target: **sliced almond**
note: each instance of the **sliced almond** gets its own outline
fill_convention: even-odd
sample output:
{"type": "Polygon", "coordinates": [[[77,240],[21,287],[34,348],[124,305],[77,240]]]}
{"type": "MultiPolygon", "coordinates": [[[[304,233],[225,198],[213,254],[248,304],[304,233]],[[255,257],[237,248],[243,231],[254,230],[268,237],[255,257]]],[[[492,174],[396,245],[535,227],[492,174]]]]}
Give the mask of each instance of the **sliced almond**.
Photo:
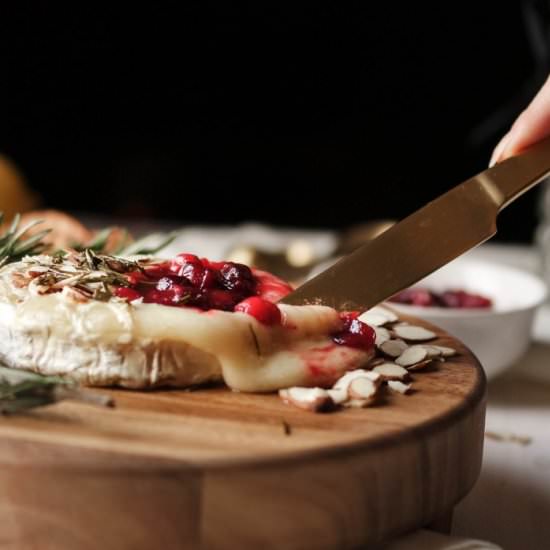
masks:
{"type": "Polygon", "coordinates": [[[351,399],[369,401],[373,400],[378,391],[379,386],[380,385],[366,377],[358,377],[351,381],[348,388],[348,394],[351,399]]]}
{"type": "Polygon", "coordinates": [[[381,327],[373,327],[375,332],[375,345],[379,347],[380,346],[391,338],[391,335],[388,329],[381,327]]]}
{"type": "Polygon", "coordinates": [[[387,323],[388,321],[386,317],[375,312],[368,311],[359,316],[358,319],[364,323],[372,327],[379,327],[387,323]]]}
{"type": "Polygon", "coordinates": [[[373,357],[367,364],[366,366],[371,369],[372,369],[376,366],[377,366],[386,362],[386,359],[382,357],[373,357]]]}
{"type": "Polygon", "coordinates": [[[65,286],[62,291],[62,295],[72,301],[78,303],[86,303],[90,301],[90,298],[85,293],[74,287],[65,286]]]}
{"type": "Polygon", "coordinates": [[[414,365],[423,361],[428,357],[428,353],[426,349],[422,346],[412,346],[414,347],[407,348],[395,361],[396,364],[408,368],[414,365]]]}
{"type": "Polygon", "coordinates": [[[291,404],[302,409],[315,412],[326,411],[332,409],[335,403],[327,390],[321,388],[291,387],[291,388],[279,390],[279,394],[285,403],[291,404]]]}
{"type": "Polygon", "coordinates": [[[387,355],[394,358],[399,357],[409,346],[403,340],[399,339],[392,339],[383,342],[379,347],[382,352],[387,355]]]}
{"type": "Polygon", "coordinates": [[[399,337],[405,340],[414,341],[422,341],[434,339],[437,335],[435,333],[429,330],[419,326],[413,325],[404,324],[394,325],[393,329],[394,333],[399,337]]]}
{"type": "MultiPolygon", "coordinates": [[[[395,312],[388,308],[383,306],[376,306],[376,310],[387,318],[389,323],[393,323],[398,321],[399,320],[397,315],[395,312]]],[[[373,307],[371,310],[374,309],[373,307]]]]}
{"type": "Polygon", "coordinates": [[[350,384],[353,380],[357,378],[364,377],[370,379],[372,382],[379,383],[381,382],[381,377],[379,374],[372,371],[368,371],[363,369],[357,369],[352,371],[347,372],[344,376],[337,380],[333,387],[336,390],[343,389],[347,392],[350,384]]]}
{"type": "Polygon", "coordinates": [[[409,374],[407,370],[403,367],[394,363],[386,362],[373,368],[373,372],[380,374],[383,380],[404,380],[408,378],[409,374]]]}
{"type": "Polygon", "coordinates": [[[410,347],[421,347],[425,349],[429,358],[437,358],[442,356],[442,354],[441,350],[437,347],[432,345],[424,344],[417,344],[413,346],[410,347]]]}
{"type": "Polygon", "coordinates": [[[393,391],[403,394],[405,394],[409,392],[412,386],[412,384],[406,384],[400,381],[394,380],[389,380],[388,383],[388,387],[393,391]]]}
{"type": "Polygon", "coordinates": [[[436,345],[429,346],[438,349],[443,357],[449,357],[453,356],[457,354],[457,351],[454,349],[449,347],[436,345]]]}
{"type": "Polygon", "coordinates": [[[327,392],[333,401],[336,405],[340,405],[349,399],[347,388],[335,388],[327,390],[327,392]]]}
{"type": "Polygon", "coordinates": [[[408,372],[409,371],[417,371],[422,370],[429,366],[433,364],[438,359],[429,358],[425,360],[420,362],[419,362],[407,367],[408,372]]]}
{"type": "Polygon", "coordinates": [[[377,326],[381,326],[398,320],[397,316],[391,311],[386,308],[380,306],[376,306],[363,313],[359,316],[359,320],[373,327],[377,326]]]}

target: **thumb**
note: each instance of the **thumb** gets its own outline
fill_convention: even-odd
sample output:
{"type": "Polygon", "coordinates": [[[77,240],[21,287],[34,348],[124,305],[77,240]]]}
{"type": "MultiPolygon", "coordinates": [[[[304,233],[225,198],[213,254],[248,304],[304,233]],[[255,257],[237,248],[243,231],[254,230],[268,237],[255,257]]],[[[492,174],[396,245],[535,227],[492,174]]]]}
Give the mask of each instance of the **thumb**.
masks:
{"type": "Polygon", "coordinates": [[[502,139],[495,149],[491,158],[491,166],[496,163],[504,160],[519,153],[530,146],[542,140],[550,135],[550,78],[549,78],[526,109],[521,114],[517,119],[508,133],[502,139]]]}
{"type": "Polygon", "coordinates": [[[510,130],[503,137],[500,141],[495,148],[493,152],[489,164],[489,168],[496,164],[500,159],[501,161],[501,156],[507,145],[510,138],[510,130]]]}

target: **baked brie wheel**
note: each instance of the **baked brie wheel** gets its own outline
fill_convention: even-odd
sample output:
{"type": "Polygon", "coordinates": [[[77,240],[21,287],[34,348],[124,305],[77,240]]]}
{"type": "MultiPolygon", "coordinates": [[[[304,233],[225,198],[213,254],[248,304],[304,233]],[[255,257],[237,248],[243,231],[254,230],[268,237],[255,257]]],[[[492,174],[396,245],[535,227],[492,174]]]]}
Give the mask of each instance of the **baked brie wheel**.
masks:
{"type": "Polygon", "coordinates": [[[163,386],[184,387],[222,381],[235,390],[261,392],[294,386],[330,386],[347,371],[362,367],[374,354],[374,332],[353,313],[341,314],[330,307],[278,305],[274,303],[292,289],[288,285],[270,274],[228,262],[212,262],[184,253],[169,261],[133,260],[98,255],[88,250],[84,252],[53,256],[31,256],[0,269],[0,360],[10,367],[34,371],[48,375],[65,375],[85,385],[147,388],[163,386]]]}

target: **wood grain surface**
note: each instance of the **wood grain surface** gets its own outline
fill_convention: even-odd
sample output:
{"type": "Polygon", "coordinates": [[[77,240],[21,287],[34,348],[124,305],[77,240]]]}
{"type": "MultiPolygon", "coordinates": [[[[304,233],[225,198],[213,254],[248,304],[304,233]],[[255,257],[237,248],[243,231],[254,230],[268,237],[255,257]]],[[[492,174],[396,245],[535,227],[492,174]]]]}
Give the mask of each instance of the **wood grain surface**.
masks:
{"type": "Polygon", "coordinates": [[[276,395],[242,394],[220,387],[186,391],[152,391],[96,390],[115,396],[117,407],[111,410],[74,403],[61,403],[22,415],[0,419],[0,548],[13,550],[54,550],[244,549],[248,548],[323,549],[363,548],[432,522],[447,513],[472,487],[480,471],[485,408],[485,379],[477,360],[461,344],[439,331],[438,343],[458,348],[460,355],[429,370],[415,374],[412,395],[388,393],[382,403],[366,409],[348,409],[326,414],[308,413],[283,404],[276,395]]]}

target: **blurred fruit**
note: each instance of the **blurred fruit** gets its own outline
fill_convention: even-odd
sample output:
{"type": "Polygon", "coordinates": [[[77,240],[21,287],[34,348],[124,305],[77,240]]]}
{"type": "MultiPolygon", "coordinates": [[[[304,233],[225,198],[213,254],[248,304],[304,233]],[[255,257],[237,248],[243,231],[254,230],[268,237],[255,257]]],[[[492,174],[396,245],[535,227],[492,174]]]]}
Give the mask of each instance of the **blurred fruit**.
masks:
{"type": "Polygon", "coordinates": [[[3,211],[6,219],[11,219],[17,212],[24,212],[36,207],[39,201],[38,196],[33,191],[29,189],[22,175],[13,163],[6,157],[0,154],[0,211],[3,211]]]}
{"type": "Polygon", "coordinates": [[[52,230],[44,239],[44,242],[56,248],[70,247],[78,243],[86,243],[92,239],[93,233],[75,218],[63,212],[55,210],[38,210],[25,213],[21,217],[21,224],[25,224],[35,220],[44,220],[42,223],[31,229],[29,233],[32,234],[47,228],[52,230]]]}

